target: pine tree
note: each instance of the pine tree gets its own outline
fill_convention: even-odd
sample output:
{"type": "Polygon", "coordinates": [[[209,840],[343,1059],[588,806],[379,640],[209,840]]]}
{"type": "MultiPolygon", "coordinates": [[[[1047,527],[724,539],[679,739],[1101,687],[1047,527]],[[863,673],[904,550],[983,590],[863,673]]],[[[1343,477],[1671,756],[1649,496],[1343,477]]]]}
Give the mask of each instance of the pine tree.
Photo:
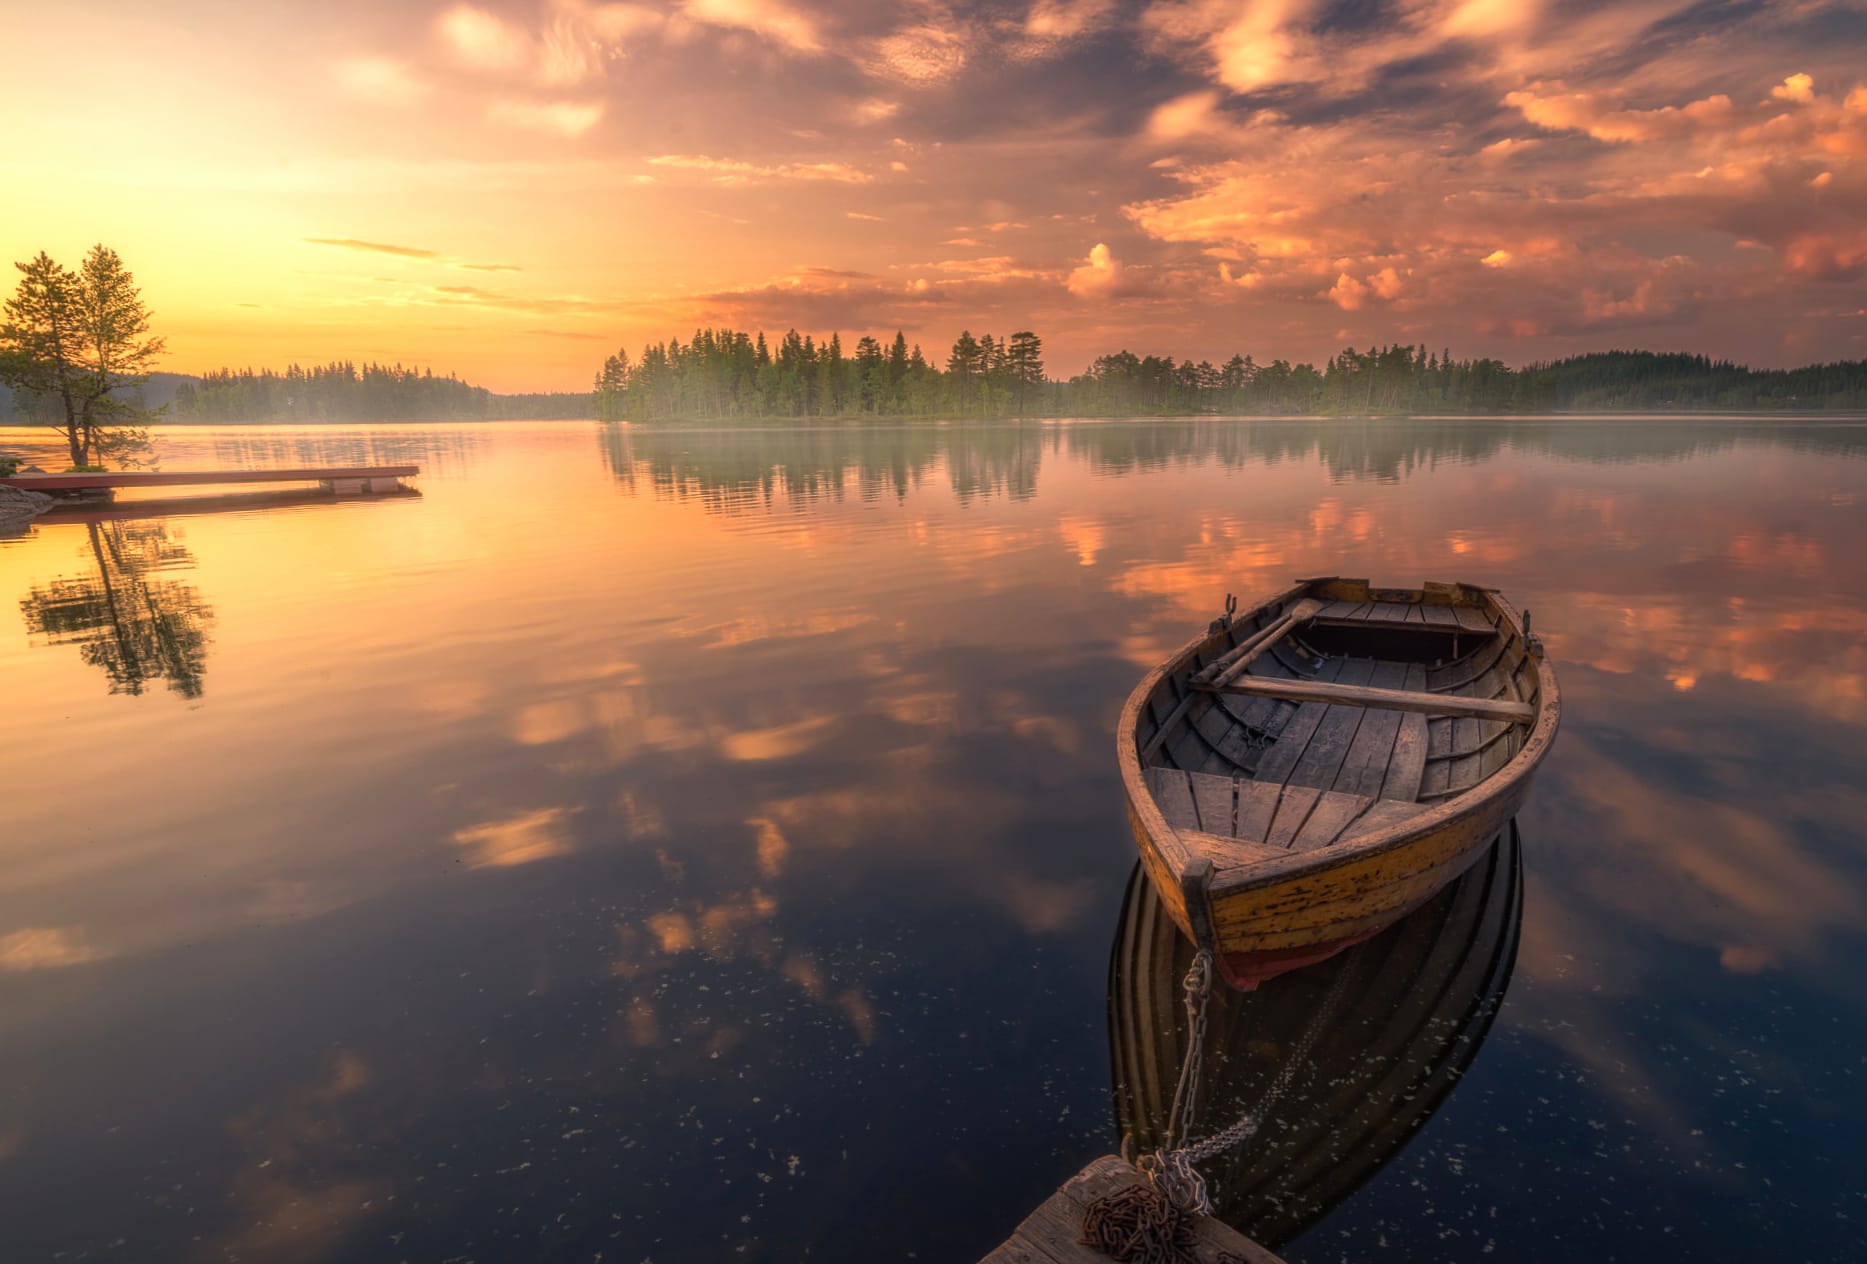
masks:
{"type": "Polygon", "coordinates": [[[0,382],[25,394],[55,400],[57,420],[50,423],[66,438],[73,465],[85,466],[103,458],[134,465],[151,449],[145,423],[159,412],[134,403],[164,347],[164,339],[149,336],[149,314],[131,275],[116,252],[100,244],[92,248],[75,274],[42,252],[30,262],[15,264],[23,278],[13,296],[6,301],[0,328],[0,382]]]}
{"type": "Polygon", "coordinates": [[[1005,348],[1004,355],[1006,370],[1014,391],[1015,409],[1019,417],[1023,417],[1027,399],[1034,390],[1041,390],[1044,380],[1044,365],[1041,357],[1042,340],[1032,331],[1020,331],[1012,334],[1005,348]]]}
{"type": "Polygon", "coordinates": [[[982,355],[980,344],[969,331],[963,331],[954,344],[946,364],[946,370],[954,384],[957,398],[958,410],[962,416],[967,413],[974,380],[978,375],[981,367],[982,355]]]}

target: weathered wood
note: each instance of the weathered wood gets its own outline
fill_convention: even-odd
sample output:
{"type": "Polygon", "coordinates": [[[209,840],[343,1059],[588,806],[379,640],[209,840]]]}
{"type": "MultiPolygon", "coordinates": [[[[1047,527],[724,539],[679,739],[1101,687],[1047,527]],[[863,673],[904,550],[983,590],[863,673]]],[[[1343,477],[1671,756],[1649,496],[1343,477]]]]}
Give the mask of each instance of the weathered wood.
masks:
{"type": "Polygon", "coordinates": [[[0,478],[0,485],[49,492],[61,491],[116,490],[149,487],[195,486],[275,482],[390,481],[420,475],[419,465],[397,465],[340,467],[311,467],[201,471],[114,471],[94,473],[19,475],[0,478]]]}
{"type": "Polygon", "coordinates": [[[1208,833],[1231,835],[1233,831],[1236,782],[1231,777],[1197,774],[1190,777],[1194,801],[1199,819],[1199,828],[1208,833]]]}
{"type": "Polygon", "coordinates": [[[1445,611],[1478,646],[1435,667],[1433,641],[1380,662],[1382,684],[1351,685],[1340,678],[1344,659],[1318,657],[1300,635],[1279,637],[1236,680],[1212,694],[1190,680],[1221,646],[1237,644],[1222,632],[1196,638],[1147,675],[1125,705],[1117,744],[1130,820],[1146,868],[1183,931],[1188,925],[1179,879],[1184,866],[1202,857],[1213,865],[1208,897],[1223,957],[1236,978],[1260,978],[1385,926],[1452,880],[1519,804],[1560,723],[1560,699],[1549,663],[1509,605],[1494,591],[1470,585],[1431,585],[1420,590],[1375,588],[1360,580],[1330,579],[1304,583],[1257,606],[1239,621],[1268,630],[1300,601],[1315,601],[1317,617],[1342,618],[1343,603],[1387,631],[1435,629],[1451,643],[1445,611]],[[1198,826],[1169,825],[1143,772],[1140,744],[1153,739],[1141,717],[1169,715],[1176,707],[1197,720],[1166,736],[1167,756],[1193,772],[1238,781],[1227,835],[1216,786],[1204,805],[1187,779],[1184,805],[1175,799],[1172,811],[1198,826]],[[1381,800],[1341,825],[1344,809],[1324,793],[1381,800]],[[1456,783],[1447,775],[1455,760],[1428,756],[1455,753],[1469,762],[1456,783]],[[1194,710],[1199,693],[1218,698],[1219,706],[1194,710]],[[1268,718],[1247,729],[1241,716],[1268,718]],[[1404,667],[1403,688],[1387,687],[1404,667]],[[1461,727],[1478,743],[1457,741],[1461,727]]]}
{"type": "Polygon", "coordinates": [[[1322,792],[1314,787],[1287,785],[1282,794],[1265,841],[1275,848],[1286,849],[1290,847],[1308,819],[1322,792]]]}
{"type": "Polygon", "coordinates": [[[1327,846],[1332,843],[1358,818],[1368,811],[1375,800],[1368,796],[1323,791],[1290,845],[1296,851],[1308,851],[1327,846]]]}
{"type": "MultiPolygon", "coordinates": [[[[1315,733],[1287,779],[1291,783],[1327,789],[1332,786],[1365,716],[1365,708],[1332,706],[1324,713],[1315,733]]],[[[1362,687],[1369,684],[1376,664],[1370,660],[1358,659],[1345,662],[1337,678],[1337,683],[1346,686],[1362,687]]]]}
{"type": "MultiPolygon", "coordinates": [[[[1417,620],[1410,616],[1400,619],[1356,617],[1339,617],[1322,614],[1304,622],[1304,626],[1313,626],[1329,628],[1360,628],[1378,627],[1382,631],[1399,631],[1445,638],[1461,634],[1462,630],[1456,622],[1440,623],[1417,620]]],[[[1407,610],[1420,611],[1431,609],[1449,615],[1449,608],[1410,606],[1407,610]]],[[[1464,633],[1468,638],[1473,634],[1464,633]]]]}
{"type": "Polygon", "coordinates": [[[1377,831],[1402,822],[1427,810],[1427,805],[1396,799],[1378,799],[1344,829],[1340,837],[1345,840],[1377,831]]]}
{"type": "Polygon", "coordinates": [[[1297,710],[1285,724],[1274,743],[1259,762],[1254,775],[1257,781],[1280,785],[1287,780],[1329,709],[1327,704],[1316,702],[1299,703],[1297,710]]]}
{"type": "MultiPolygon", "coordinates": [[[[1331,784],[1336,791],[1373,797],[1379,795],[1394,749],[1403,713],[1384,708],[1365,711],[1354,738],[1331,784]]],[[[1376,664],[1368,683],[1371,687],[1387,689],[1404,689],[1409,681],[1408,665],[1388,662],[1376,664]]]]}
{"type": "Polygon", "coordinates": [[[1198,816],[1186,773],[1180,770],[1153,766],[1147,770],[1147,781],[1162,815],[1170,825],[1184,829],[1199,829],[1198,816]]]}
{"type": "MultiPolygon", "coordinates": [[[[1394,743],[1378,795],[1385,799],[1412,801],[1417,799],[1426,765],[1430,720],[1420,713],[1403,713],[1401,717],[1394,743]]],[[[1406,688],[1416,689],[1423,685],[1427,672],[1422,666],[1416,664],[1409,667],[1406,682],[1406,688]]]]}
{"type": "Polygon", "coordinates": [[[1258,780],[1240,781],[1237,807],[1234,825],[1234,837],[1249,840],[1263,840],[1267,838],[1284,788],[1281,783],[1258,780]]]}
{"type": "MultiPolygon", "coordinates": [[[[1319,703],[1302,704],[1279,700],[1281,705],[1292,705],[1296,708],[1279,729],[1276,740],[1258,764],[1253,775],[1259,780],[1281,783],[1287,780],[1328,709],[1319,703]]],[[[1325,662],[1315,676],[1301,678],[1332,680],[1343,669],[1343,660],[1337,659],[1325,662]]]]}
{"type": "MultiPolygon", "coordinates": [[[[1084,1215],[1093,1202],[1126,1188],[1147,1186],[1146,1177],[1119,1156],[1108,1155],[1091,1162],[1027,1217],[1009,1239],[985,1257],[980,1264],[1108,1264],[1109,1257],[1081,1242],[1084,1215]]],[[[1278,1256],[1215,1219],[1207,1216],[1194,1224],[1194,1255],[1203,1264],[1220,1264],[1229,1259],[1249,1264],[1283,1264],[1278,1256]]]]}
{"type": "Polygon", "coordinates": [[[1247,677],[1222,687],[1224,691],[1256,696],[1276,697],[1301,702],[1323,702],[1333,706],[1381,707],[1427,714],[1509,720],[1516,723],[1529,724],[1537,718],[1537,709],[1527,704],[1422,692],[1375,689],[1321,681],[1303,682],[1247,677]]]}
{"type": "Polygon", "coordinates": [[[1318,604],[1312,601],[1296,603],[1278,619],[1254,635],[1245,643],[1196,675],[1195,683],[1220,685],[1238,676],[1301,622],[1314,614],[1318,604]]]}

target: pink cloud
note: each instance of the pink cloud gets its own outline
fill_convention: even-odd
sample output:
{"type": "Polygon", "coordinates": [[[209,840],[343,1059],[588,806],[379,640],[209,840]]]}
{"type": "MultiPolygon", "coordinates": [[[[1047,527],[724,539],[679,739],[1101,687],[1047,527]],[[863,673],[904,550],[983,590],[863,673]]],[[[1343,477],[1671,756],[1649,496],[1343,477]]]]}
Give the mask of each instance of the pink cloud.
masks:
{"type": "Polygon", "coordinates": [[[1070,273],[1065,283],[1071,293],[1083,298],[1105,297],[1113,292],[1121,278],[1122,266],[1105,243],[1097,243],[1090,251],[1087,261],[1070,273]]]}

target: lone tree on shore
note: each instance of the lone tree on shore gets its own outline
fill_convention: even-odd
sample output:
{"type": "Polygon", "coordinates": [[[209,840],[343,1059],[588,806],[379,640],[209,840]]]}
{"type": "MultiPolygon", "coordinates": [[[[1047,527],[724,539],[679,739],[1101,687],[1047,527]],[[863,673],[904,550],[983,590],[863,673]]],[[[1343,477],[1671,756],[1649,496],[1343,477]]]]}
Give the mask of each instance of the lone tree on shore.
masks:
{"type": "Polygon", "coordinates": [[[116,252],[100,244],[90,250],[77,273],[62,266],[43,251],[31,261],[14,264],[22,276],[0,319],[0,383],[45,406],[50,424],[66,438],[72,465],[85,467],[111,458],[122,464],[136,464],[151,448],[145,423],[159,412],[140,406],[140,389],[164,347],[164,339],[149,336],[149,314],[129,272],[116,252]]]}

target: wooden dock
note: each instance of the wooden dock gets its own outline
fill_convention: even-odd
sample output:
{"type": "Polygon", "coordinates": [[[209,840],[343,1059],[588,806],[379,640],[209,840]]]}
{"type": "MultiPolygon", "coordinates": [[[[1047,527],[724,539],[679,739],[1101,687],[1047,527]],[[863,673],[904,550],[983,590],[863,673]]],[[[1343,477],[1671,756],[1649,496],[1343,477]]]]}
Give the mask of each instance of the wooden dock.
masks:
{"type": "Polygon", "coordinates": [[[113,495],[117,490],[267,483],[314,483],[337,494],[372,494],[403,490],[403,479],[420,475],[419,465],[402,465],[215,470],[211,471],[115,471],[96,473],[18,474],[0,479],[0,484],[60,496],[113,495]]]}
{"type": "MultiPolygon", "coordinates": [[[[1119,1156],[1109,1155],[1093,1161],[1031,1214],[1008,1240],[983,1259],[980,1264],[1109,1264],[1111,1257],[1082,1242],[1084,1214],[1091,1202],[1128,1187],[1146,1187],[1146,1177],[1119,1156]]],[[[1202,1264],[1284,1264],[1280,1257],[1214,1219],[1205,1217],[1194,1224],[1192,1254],[1202,1264]]]]}

